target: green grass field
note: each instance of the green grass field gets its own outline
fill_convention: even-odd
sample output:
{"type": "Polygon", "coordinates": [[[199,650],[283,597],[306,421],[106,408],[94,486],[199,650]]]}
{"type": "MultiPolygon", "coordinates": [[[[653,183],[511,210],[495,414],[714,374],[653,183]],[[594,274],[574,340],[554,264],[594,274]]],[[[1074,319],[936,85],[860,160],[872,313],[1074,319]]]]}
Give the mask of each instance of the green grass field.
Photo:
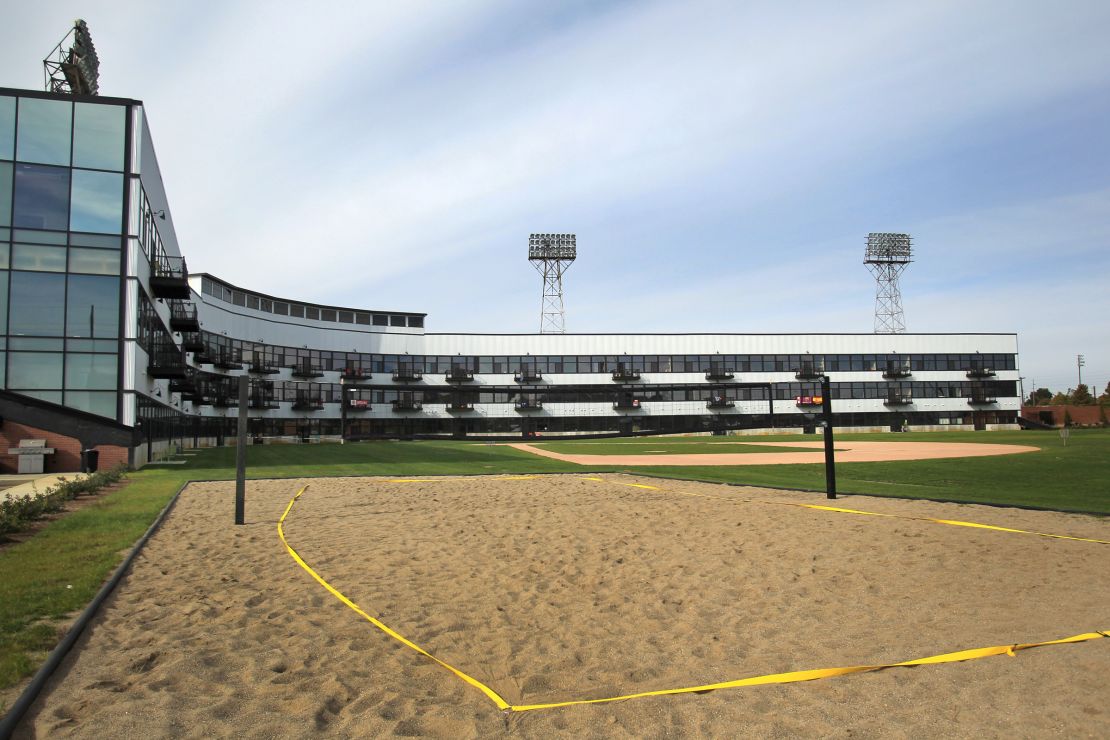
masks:
{"type": "MultiPolygon", "coordinates": [[[[57,640],[59,621],[83,607],[184,481],[234,478],[235,449],[202,450],[182,466],[153,467],[128,475],[131,484],[84,509],[51,523],[29,540],[0,551],[0,689],[13,686],[32,672],[57,640]]],[[[997,457],[879,463],[847,463],[836,466],[840,492],[1034,507],[1110,514],[1110,430],[1074,430],[1065,446],[1057,432],[1022,432],[905,434],[893,438],[899,441],[938,441],[1023,444],[1039,447],[1039,452],[997,457]]],[[[341,445],[280,445],[253,447],[248,452],[249,478],[375,475],[452,475],[518,473],[628,472],[684,479],[817,490],[824,490],[823,465],[788,465],[725,467],[668,467],[580,466],[543,458],[500,445],[469,442],[382,442],[341,445]]],[[[639,450],[666,449],[678,452],[765,451],[771,448],[742,447],[746,441],[818,441],[819,437],[801,435],[746,439],[716,437],[650,438],[542,443],[544,447],[567,453],[631,454],[639,450]]],[[[837,435],[837,439],[890,440],[890,435],[837,435]]]]}

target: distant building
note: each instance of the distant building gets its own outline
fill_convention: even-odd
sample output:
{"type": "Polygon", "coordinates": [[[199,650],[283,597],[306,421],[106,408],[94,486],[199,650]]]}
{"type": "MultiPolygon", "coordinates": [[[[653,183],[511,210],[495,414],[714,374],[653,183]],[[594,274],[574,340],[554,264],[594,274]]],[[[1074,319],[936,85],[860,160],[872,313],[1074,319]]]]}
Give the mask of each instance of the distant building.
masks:
{"type": "MultiPolygon", "coordinates": [[[[238,376],[249,375],[250,432],[253,437],[520,436],[586,433],[720,432],[771,427],[808,430],[815,428],[816,373],[828,373],[837,425],[864,429],[1012,427],[1020,410],[1015,334],[442,334],[425,332],[425,314],[314,304],[237,287],[206,273],[190,274],[177,241],[142,102],[123,99],[0,89],[0,417],[0,445],[39,435],[63,452],[48,461],[48,470],[75,469],[80,449],[99,449],[102,464],[123,460],[139,466],[171,444],[221,443],[235,432],[238,376]]],[[[243,245],[264,259],[266,245],[243,245]]]]}

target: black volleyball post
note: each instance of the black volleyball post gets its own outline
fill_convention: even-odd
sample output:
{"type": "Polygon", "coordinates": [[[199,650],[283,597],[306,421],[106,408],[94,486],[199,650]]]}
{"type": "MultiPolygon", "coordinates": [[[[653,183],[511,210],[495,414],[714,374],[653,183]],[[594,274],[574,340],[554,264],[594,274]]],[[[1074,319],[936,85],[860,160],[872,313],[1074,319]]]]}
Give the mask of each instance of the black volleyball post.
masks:
{"type": "Polygon", "coordinates": [[[248,425],[248,391],[249,377],[244,374],[239,377],[238,408],[238,429],[236,459],[235,523],[242,526],[245,522],[245,484],[247,429],[248,425]]]}
{"type": "Polygon", "coordinates": [[[833,432],[833,420],[831,407],[830,386],[830,380],[828,376],[823,374],[820,379],[822,395],[822,410],[826,480],[826,493],[827,499],[837,499],[836,487],[833,432]]]}

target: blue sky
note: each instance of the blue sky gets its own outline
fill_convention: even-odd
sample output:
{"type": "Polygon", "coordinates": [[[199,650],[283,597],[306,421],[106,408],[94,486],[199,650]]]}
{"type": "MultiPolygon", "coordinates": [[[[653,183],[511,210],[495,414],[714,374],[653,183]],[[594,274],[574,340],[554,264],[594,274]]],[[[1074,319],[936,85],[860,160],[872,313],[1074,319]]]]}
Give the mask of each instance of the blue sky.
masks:
{"type": "Polygon", "coordinates": [[[914,236],[916,260],[901,280],[909,332],[1013,331],[1019,334],[1022,375],[1054,390],[1076,385],[1076,354],[1085,354],[1084,381],[1102,388],[1110,381],[1110,6],[1107,2],[749,3],[719,2],[533,2],[473,0],[464,3],[26,2],[5,10],[0,42],[4,87],[41,87],[41,60],[78,14],[88,21],[101,58],[101,92],[145,101],[183,250],[193,270],[211,272],[235,284],[301,300],[428,313],[429,331],[535,332],[539,325],[540,279],[525,259],[527,234],[536,230],[577,232],[580,257],[565,278],[569,331],[868,332],[873,326],[874,283],[861,261],[868,231],[900,231],[914,236]]]}

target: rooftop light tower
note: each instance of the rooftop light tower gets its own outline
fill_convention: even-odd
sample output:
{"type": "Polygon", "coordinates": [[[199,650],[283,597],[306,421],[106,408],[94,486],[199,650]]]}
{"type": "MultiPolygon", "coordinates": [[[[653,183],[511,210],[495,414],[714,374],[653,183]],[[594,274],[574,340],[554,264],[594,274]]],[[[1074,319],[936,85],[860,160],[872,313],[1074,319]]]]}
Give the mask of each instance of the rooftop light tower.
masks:
{"type": "Polygon", "coordinates": [[[542,296],[540,334],[565,334],[565,310],[562,281],[563,274],[576,259],[576,234],[540,234],[532,233],[529,238],[529,260],[543,277],[543,291],[542,296]]]}
{"type": "Polygon", "coordinates": [[[44,69],[45,88],[46,92],[65,93],[79,95],[98,95],[99,60],[85,21],[81,19],[76,19],[72,28],[43,61],[44,69]]]}
{"type": "Polygon", "coordinates": [[[908,234],[872,232],[868,236],[864,262],[875,277],[877,289],[875,307],[874,333],[905,333],[905,325],[898,278],[912,260],[912,249],[911,238],[908,234]]]}

